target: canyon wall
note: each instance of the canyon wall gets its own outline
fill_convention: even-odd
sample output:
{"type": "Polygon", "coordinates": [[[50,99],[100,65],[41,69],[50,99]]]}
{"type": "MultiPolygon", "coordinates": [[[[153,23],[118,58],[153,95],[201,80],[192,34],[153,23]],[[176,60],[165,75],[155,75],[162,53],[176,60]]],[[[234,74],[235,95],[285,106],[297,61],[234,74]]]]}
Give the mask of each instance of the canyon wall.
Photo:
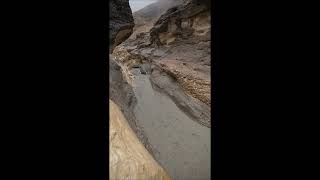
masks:
{"type": "MultiPolygon", "coordinates": [[[[111,77],[109,80],[110,94],[109,92],[110,102],[109,103],[110,107],[109,128],[110,132],[109,137],[109,169],[110,175],[109,179],[113,180],[120,179],[143,179],[148,180],[154,179],[169,180],[170,178],[160,165],[155,161],[150,153],[145,149],[146,143],[142,144],[139,139],[144,139],[141,134],[138,139],[139,132],[134,124],[134,116],[131,110],[135,102],[132,90],[127,84],[120,67],[112,58],[110,58],[109,69],[111,77]]],[[[115,47],[128,38],[132,34],[134,23],[128,0],[109,0],[110,10],[110,17],[109,32],[110,48],[109,52],[112,53],[115,47]]]]}

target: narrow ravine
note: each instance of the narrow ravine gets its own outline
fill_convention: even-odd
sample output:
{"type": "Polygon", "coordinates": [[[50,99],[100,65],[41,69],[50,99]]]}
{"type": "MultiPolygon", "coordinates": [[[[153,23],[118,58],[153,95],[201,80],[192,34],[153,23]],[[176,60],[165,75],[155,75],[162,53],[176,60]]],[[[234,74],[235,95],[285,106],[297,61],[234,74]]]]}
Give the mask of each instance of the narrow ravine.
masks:
{"type": "Polygon", "coordinates": [[[169,174],[174,180],[183,179],[195,179],[199,180],[210,179],[210,165],[211,161],[210,138],[210,128],[204,126],[192,120],[178,108],[170,98],[164,94],[153,89],[150,81],[148,75],[141,74],[138,69],[133,69],[131,74],[134,74],[133,81],[133,89],[137,100],[137,104],[134,110],[138,125],[144,130],[145,134],[148,138],[151,145],[155,150],[154,154],[155,158],[169,174]]]}

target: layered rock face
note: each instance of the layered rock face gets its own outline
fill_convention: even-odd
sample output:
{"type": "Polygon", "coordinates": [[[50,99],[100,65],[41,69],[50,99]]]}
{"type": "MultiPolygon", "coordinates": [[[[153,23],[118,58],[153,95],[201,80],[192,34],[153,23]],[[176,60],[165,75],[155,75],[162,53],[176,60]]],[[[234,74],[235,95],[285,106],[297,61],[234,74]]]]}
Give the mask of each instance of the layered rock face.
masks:
{"type": "Polygon", "coordinates": [[[188,1],[184,1],[184,4],[170,8],[168,11],[161,16],[150,31],[150,39],[152,44],[160,45],[167,44],[171,42],[176,38],[190,38],[191,35],[198,36],[203,36],[206,32],[209,36],[210,24],[210,7],[212,6],[208,6],[209,2],[202,0],[190,0],[188,1]]]}
{"type": "Polygon", "coordinates": [[[144,32],[148,32],[153,26],[155,22],[159,19],[160,16],[164,13],[170,8],[174,6],[176,6],[182,3],[182,0],[161,0],[149,5],[142,9],[134,13],[133,14],[135,26],[134,29],[132,36],[129,38],[134,39],[135,39],[137,34],[144,32]]]}
{"type": "MultiPolygon", "coordinates": [[[[132,34],[134,23],[131,10],[129,4],[129,0],[110,0],[109,3],[110,10],[109,29],[110,48],[109,50],[111,54],[114,48],[119,44],[125,40],[132,34]]],[[[135,101],[133,94],[132,88],[126,84],[126,80],[123,76],[121,68],[118,63],[117,64],[111,56],[109,63],[109,76],[110,74],[109,83],[109,98],[113,101],[120,107],[126,118],[129,118],[129,123],[134,129],[134,119],[130,110],[132,105],[134,105],[135,101]]]]}
{"type": "MultiPolygon", "coordinates": [[[[128,83],[128,79],[119,64],[115,62],[113,57],[110,57],[109,66],[109,76],[110,74],[109,83],[109,98],[113,101],[120,107],[130,126],[143,144],[153,156],[153,151],[151,146],[149,145],[147,137],[144,136],[143,130],[136,125],[136,119],[133,113],[133,109],[136,103],[136,99],[133,92],[132,87],[128,83]]],[[[131,10],[129,4],[129,0],[109,0],[110,10],[110,24],[109,28],[110,42],[110,53],[112,53],[115,47],[127,39],[133,33],[134,22],[131,10]]]]}
{"type": "Polygon", "coordinates": [[[155,88],[168,94],[183,111],[196,121],[208,127],[211,127],[211,107],[211,86],[212,84],[210,75],[211,63],[211,0],[184,0],[179,3],[175,2],[170,4],[170,0],[166,0],[167,3],[160,3],[161,1],[150,5],[143,9],[134,13],[134,19],[137,24],[131,37],[122,44],[116,48],[114,54],[121,63],[129,69],[133,67],[141,66],[143,71],[147,66],[146,72],[150,74],[150,78],[155,88]],[[158,10],[154,9],[158,6],[158,10]]]}
{"type": "Polygon", "coordinates": [[[109,137],[110,147],[109,175],[109,180],[120,180],[124,179],[133,180],[169,180],[171,179],[164,170],[158,164],[139,141],[135,134],[129,126],[119,107],[112,101],[109,102],[110,108],[110,133],[109,137]]]}
{"type": "MultiPolygon", "coordinates": [[[[109,149],[109,159],[110,157],[109,166],[110,175],[109,179],[113,180],[120,179],[143,179],[147,180],[152,179],[157,179],[170,180],[170,178],[160,165],[153,159],[152,155],[147,151],[148,145],[146,138],[143,136],[143,132],[136,127],[134,114],[131,112],[136,100],[131,87],[128,83],[119,65],[110,57],[109,66],[110,64],[109,73],[110,74],[109,85],[110,90],[109,97],[110,112],[109,123],[110,127],[109,142],[110,142],[109,149]]],[[[114,48],[129,37],[132,33],[134,24],[132,15],[128,0],[109,0],[110,10],[110,25],[109,30],[110,48],[109,52],[112,53],[114,48]]]]}

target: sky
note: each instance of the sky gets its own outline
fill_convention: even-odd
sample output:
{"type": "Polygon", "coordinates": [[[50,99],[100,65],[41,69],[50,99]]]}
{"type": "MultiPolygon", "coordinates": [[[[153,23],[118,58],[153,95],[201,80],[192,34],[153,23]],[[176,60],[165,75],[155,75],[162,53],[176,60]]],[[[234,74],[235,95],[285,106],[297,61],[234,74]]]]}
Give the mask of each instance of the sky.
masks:
{"type": "Polygon", "coordinates": [[[157,1],[158,0],[129,0],[129,3],[133,13],[134,12],[135,12],[150,4],[151,4],[157,1]]]}

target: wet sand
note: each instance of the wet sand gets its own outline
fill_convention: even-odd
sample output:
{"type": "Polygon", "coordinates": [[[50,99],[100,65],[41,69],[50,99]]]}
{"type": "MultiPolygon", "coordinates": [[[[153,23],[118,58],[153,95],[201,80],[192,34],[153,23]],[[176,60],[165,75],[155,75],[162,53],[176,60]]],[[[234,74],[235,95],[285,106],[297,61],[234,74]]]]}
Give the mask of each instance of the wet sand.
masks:
{"type": "Polygon", "coordinates": [[[192,120],[180,110],[170,98],[160,92],[153,90],[148,75],[144,75],[134,72],[133,88],[137,99],[137,104],[134,110],[138,125],[144,130],[145,134],[148,138],[150,143],[156,151],[154,152],[155,158],[169,174],[174,180],[205,180],[210,179],[210,165],[211,161],[210,140],[210,128],[204,126],[192,120]]]}

